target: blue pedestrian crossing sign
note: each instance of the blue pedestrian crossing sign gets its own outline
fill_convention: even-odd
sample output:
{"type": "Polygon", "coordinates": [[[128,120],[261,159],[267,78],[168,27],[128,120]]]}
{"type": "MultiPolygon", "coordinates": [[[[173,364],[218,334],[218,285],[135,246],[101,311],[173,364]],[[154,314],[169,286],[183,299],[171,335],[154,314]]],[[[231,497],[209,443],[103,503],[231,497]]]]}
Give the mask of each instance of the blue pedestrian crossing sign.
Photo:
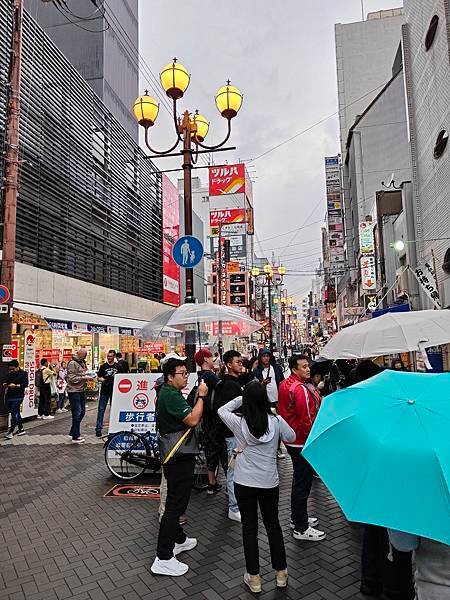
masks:
{"type": "Polygon", "coordinates": [[[174,244],[172,254],[174,260],[179,267],[186,268],[193,268],[201,261],[204,252],[202,244],[198,239],[192,236],[183,236],[174,244]]]}

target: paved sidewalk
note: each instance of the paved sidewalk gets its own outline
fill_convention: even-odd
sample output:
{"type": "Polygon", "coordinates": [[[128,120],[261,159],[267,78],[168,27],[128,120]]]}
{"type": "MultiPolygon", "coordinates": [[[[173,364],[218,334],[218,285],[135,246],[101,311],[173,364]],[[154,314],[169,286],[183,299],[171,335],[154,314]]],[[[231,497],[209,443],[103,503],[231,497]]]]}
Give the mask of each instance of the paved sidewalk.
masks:
{"type": "MultiPolygon", "coordinates": [[[[157,512],[158,502],[146,499],[103,498],[104,494],[116,483],[110,476],[104,463],[102,442],[95,437],[95,410],[89,410],[81,431],[88,443],[81,445],[71,444],[68,434],[71,413],[60,415],[54,420],[26,426],[28,434],[12,441],[0,441],[1,470],[0,475],[0,600],[104,600],[109,599],[142,600],[213,600],[250,599],[254,597],[242,584],[244,565],[240,526],[228,520],[224,493],[208,498],[204,492],[193,491],[188,513],[190,522],[185,531],[199,540],[197,548],[182,557],[191,566],[187,576],[178,578],[154,577],[148,569],[154,557],[158,527],[157,512]]],[[[288,529],[291,468],[289,459],[279,462],[282,488],[280,514],[284,529],[290,577],[288,590],[277,592],[270,564],[267,537],[260,533],[260,549],[263,580],[261,599],[320,600],[363,599],[358,590],[360,528],[347,523],[333,499],[319,480],[315,480],[310,505],[312,514],[320,518],[320,525],[327,533],[327,539],[318,543],[294,541],[288,529]]]]}

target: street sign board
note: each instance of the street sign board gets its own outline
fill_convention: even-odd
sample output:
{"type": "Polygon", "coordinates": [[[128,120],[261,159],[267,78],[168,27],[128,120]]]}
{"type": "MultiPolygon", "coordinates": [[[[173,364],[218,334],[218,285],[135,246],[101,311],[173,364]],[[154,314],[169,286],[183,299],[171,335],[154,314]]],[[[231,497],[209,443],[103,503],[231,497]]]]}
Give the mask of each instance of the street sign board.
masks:
{"type": "Polygon", "coordinates": [[[203,256],[203,247],[201,241],[192,236],[183,236],[174,244],[172,254],[173,258],[177,265],[183,268],[193,268],[200,262],[203,256]]]}
{"type": "Polygon", "coordinates": [[[361,274],[362,282],[362,286],[363,290],[372,291],[376,290],[377,286],[376,275],[376,271],[375,256],[361,256],[360,261],[361,274]]]}
{"type": "Polygon", "coordinates": [[[9,301],[10,297],[10,293],[9,289],[5,286],[4,285],[0,285],[0,304],[5,304],[9,301]]]}

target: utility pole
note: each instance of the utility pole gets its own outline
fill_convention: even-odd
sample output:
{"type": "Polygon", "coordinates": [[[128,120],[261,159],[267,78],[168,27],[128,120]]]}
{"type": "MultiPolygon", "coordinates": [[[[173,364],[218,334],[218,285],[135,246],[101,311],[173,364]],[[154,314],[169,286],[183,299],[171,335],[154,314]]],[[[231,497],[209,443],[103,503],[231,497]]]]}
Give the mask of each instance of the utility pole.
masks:
{"type": "MultiPolygon", "coordinates": [[[[0,313],[0,351],[3,352],[3,345],[11,343],[12,333],[12,313],[14,294],[14,280],[16,245],[16,222],[19,152],[20,83],[22,39],[22,26],[23,0],[13,0],[13,35],[10,56],[10,65],[8,81],[8,95],[4,163],[4,178],[2,187],[3,197],[3,210],[1,271],[0,282],[9,292],[9,299],[2,306],[7,306],[7,313],[0,313]]],[[[4,379],[8,364],[0,361],[0,382],[4,379]]],[[[0,406],[0,413],[5,413],[5,407],[0,406]]]]}

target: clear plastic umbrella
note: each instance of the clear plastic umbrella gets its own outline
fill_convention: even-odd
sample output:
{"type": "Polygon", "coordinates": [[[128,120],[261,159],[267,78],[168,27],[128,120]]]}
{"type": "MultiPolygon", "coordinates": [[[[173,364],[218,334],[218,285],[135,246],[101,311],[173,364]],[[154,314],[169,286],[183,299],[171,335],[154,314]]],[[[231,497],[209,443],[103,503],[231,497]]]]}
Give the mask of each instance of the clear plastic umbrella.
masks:
{"type": "Polygon", "coordinates": [[[206,325],[217,326],[220,324],[231,324],[236,335],[244,337],[249,335],[262,327],[262,325],[246,314],[238,309],[232,307],[210,303],[204,303],[192,304],[186,303],[177,308],[167,310],[155,317],[141,329],[138,335],[145,340],[149,340],[160,334],[163,329],[167,327],[171,327],[183,331],[190,330],[194,328],[198,331],[206,329],[206,325]]]}

